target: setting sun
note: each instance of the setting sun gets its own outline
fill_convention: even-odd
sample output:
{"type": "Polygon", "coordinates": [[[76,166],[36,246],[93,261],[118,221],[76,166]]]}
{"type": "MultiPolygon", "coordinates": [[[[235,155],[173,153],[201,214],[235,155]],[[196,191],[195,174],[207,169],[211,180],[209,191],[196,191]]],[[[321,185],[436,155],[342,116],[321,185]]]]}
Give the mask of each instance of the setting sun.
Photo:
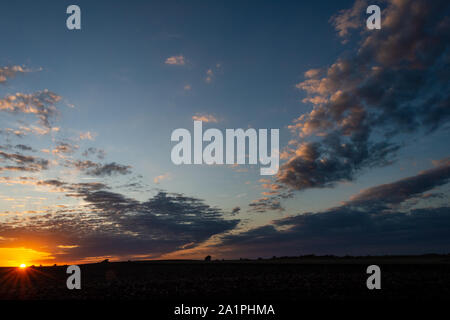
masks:
{"type": "Polygon", "coordinates": [[[54,259],[50,253],[36,250],[31,248],[23,247],[9,247],[4,248],[0,248],[0,267],[20,267],[21,264],[30,265],[36,264],[38,265],[42,263],[50,261],[54,259]]]}
{"type": "Polygon", "coordinates": [[[22,269],[26,268],[26,264],[22,263],[21,265],[20,263],[20,268],[22,269]]]}

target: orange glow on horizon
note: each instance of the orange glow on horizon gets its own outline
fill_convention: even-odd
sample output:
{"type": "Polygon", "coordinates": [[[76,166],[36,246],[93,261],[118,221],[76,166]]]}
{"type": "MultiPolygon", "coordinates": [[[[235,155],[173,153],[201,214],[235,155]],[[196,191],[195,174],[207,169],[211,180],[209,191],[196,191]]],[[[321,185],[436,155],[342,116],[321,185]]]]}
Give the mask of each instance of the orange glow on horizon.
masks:
{"type": "Polygon", "coordinates": [[[21,270],[23,265],[27,266],[35,264],[38,265],[43,262],[49,265],[54,258],[51,253],[39,251],[30,248],[20,247],[16,247],[14,248],[0,248],[0,267],[15,267],[20,266],[21,270]]]}

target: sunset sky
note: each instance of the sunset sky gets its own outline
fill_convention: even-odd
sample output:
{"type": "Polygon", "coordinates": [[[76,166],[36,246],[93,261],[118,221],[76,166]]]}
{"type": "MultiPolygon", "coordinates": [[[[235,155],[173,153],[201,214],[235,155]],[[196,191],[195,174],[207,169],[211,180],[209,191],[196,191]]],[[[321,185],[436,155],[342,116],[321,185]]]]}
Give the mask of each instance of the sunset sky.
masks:
{"type": "Polygon", "coordinates": [[[0,2],[0,37],[3,41],[0,56],[0,266],[93,262],[107,258],[114,260],[201,258],[210,253],[214,258],[248,258],[310,254],[352,255],[450,253],[450,147],[450,9],[448,1],[395,0],[378,1],[75,1],[81,8],[82,30],[67,30],[66,23],[68,1],[29,1],[0,2]],[[261,176],[257,165],[174,165],[170,159],[172,131],[182,127],[192,131],[194,119],[202,119],[204,128],[280,129],[281,166],[276,176],[261,176]],[[367,30],[365,22],[367,5],[378,4],[381,8],[382,30],[367,30]]]}

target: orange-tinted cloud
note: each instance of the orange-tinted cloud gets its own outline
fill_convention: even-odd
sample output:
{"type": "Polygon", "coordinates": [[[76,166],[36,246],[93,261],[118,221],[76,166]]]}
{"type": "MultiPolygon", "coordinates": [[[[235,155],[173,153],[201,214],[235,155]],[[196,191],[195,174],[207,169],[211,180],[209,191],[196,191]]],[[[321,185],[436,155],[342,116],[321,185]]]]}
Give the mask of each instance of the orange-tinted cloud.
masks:
{"type": "Polygon", "coordinates": [[[165,60],[165,64],[174,65],[185,65],[185,59],[183,55],[179,55],[177,56],[172,56],[168,58],[165,60]]]}
{"type": "Polygon", "coordinates": [[[218,121],[218,120],[215,116],[207,114],[199,114],[192,116],[192,118],[195,121],[200,121],[208,123],[217,123],[218,121]]]}

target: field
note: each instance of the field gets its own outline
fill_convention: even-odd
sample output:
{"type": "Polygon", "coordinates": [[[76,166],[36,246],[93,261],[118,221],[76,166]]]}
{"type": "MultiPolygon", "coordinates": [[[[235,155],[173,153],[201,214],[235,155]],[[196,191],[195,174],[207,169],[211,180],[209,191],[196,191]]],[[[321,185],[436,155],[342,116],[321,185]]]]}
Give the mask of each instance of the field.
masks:
{"type": "Polygon", "coordinates": [[[423,300],[450,299],[450,256],[431,255],[416,257],[380,257],[344,258],[322,257],[283,258],[263,260],[213,261],[161,261],[115,262],[80,265],[82,290],[68,290],[66,286],[66,266],[42,267],[31,267],[24,270],[16,268],[0,268],[0,300],[52,300],[56,299],[109,300],[197,301],[206,302],[231,300],[244,302],[261,301],[275,302],[280,301],[315,300],[402,300],[406,299],[423,300]],[[375,263],[381,267],[381,290],[368,290],[366,286],[366,267],[375,263]]]}

